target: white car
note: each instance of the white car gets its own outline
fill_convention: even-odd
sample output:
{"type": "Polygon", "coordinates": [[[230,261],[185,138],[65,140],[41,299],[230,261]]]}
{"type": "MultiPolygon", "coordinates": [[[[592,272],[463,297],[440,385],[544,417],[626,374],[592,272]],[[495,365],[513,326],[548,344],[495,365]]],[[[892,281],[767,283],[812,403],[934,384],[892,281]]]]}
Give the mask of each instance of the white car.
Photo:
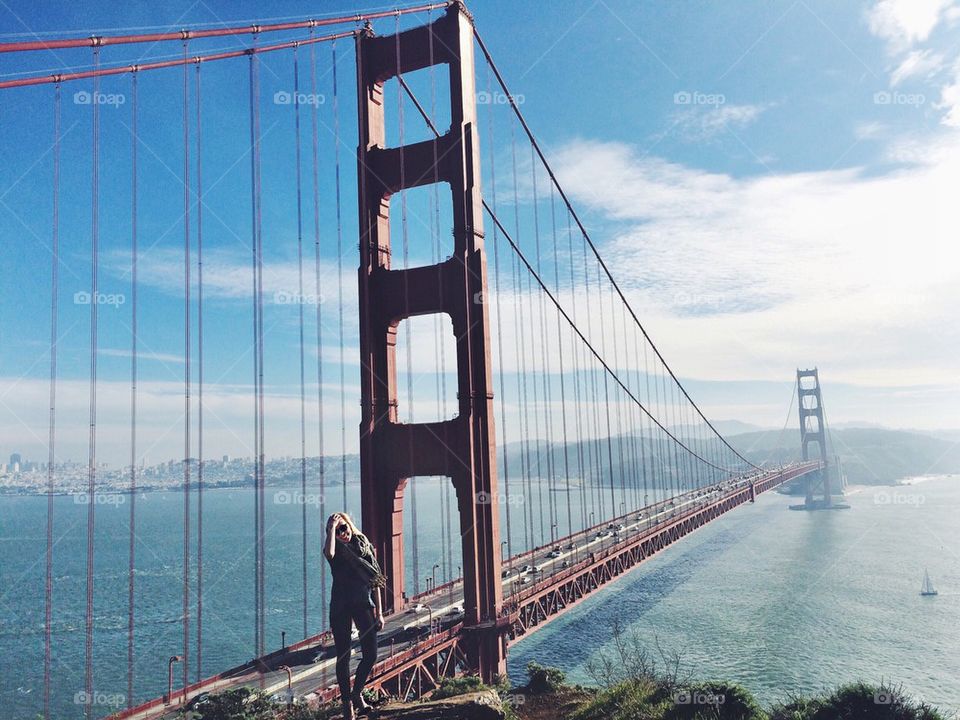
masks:
{"type": "Polygon", "coordinates": [[[452,608],[445,614],[449,616],[454,616],[464,614],[464,609],[461,604],[456,604],[452,608]]]}
{"type": "Polygon", "coordinates": [[[408,608],[407,613],[410,614],[419,614],[427,611],[428,608],[423,604],[419,603],[415,603],[408,608]]]}

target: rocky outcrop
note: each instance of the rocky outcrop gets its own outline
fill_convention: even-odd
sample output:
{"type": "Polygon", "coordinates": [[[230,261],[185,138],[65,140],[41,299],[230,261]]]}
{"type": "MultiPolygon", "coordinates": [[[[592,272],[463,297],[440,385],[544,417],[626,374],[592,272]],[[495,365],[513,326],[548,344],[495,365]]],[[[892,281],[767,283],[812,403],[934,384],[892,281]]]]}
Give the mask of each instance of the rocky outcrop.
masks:
{"type": "Polygon", "coordinates": [[[416,703],[403,703],[389,702],[371,711],[368,717],[372,720],[503,720],[504,714],[502,703],[496,691],[488,689],[439,700],[416,703]]]}

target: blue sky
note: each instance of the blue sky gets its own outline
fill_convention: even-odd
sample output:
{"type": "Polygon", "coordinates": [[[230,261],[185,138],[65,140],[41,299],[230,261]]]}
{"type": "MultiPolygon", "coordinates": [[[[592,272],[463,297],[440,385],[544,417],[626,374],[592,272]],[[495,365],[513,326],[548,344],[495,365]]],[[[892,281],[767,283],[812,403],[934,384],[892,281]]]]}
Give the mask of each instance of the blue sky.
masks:
{"type": "MultiPolygon", "coordinates": [[[[476,22],[533,128],[634,304],[675,370],[691,384],[710,416],[780,427],[796,366],[820,366],[834,421],[870,420],[894,427],[957,428],[959,354],[955,189],[960,176],[960,4],[947,0],[729,2],[721,4],[597,2],[550,3],[471,2],[476,22]]],[[[52,89],[0,90],[0,237],[1,451],[45,457],[50,284],[52,89]]],[[[250,455],[249,175],[246,59],[205,65],[203,73],[208,431],[213,454],[250,455]]],[[[146,73],[140,80],[141,414],[148,463],[182,454],[183,355],[181,70],[146,73]]],[[[292,53],[262,55],[263,180],[268,344],[268,452],[298,454],[298,307],[281,299],[297,290],[293,115],[275,96],[292,90],[292,53]]],[[[317,47],[325,423],[333,450],[340,448],[340,372],[345,373],[347,448],[353,445],[357,416],[355,129],[352,46],[338,42],[343,268],[338,271],[335,205],[332,58],[330,46],[317,47]],[[339,288],[344,292],[344,364],[340,364],[339,288]]],[[[101,308],[99,364],[103,459],[124,462],[129,394],[130,79],[105,79],[101,90],[117,98],[101,111],[101,291],[125,298],[101,308]]],[[[93,88],[85,81],[64,86],[61,223],[60,455],[85,459],[89,308],[72,299],[90,285],[90,110],[73,96],[93,88]]],[[[348,14],[373,5],[233,2],[29,3],[0,0],[1,41],[251,22],[348,14]]],[[[0,73],[9,76],[90,65],[89,49],[0,56],[0,73]]],[[[432,250],[419,231],[429,225],[430,192],[410,193],[411,259],[429,259],[432,250]]],[[[140,62],[182,52],[176,44],[103,49],[103,64],[140,62]]],[[[437,404],[434,374],[421,373],[415,394],[418,420],[437,404]]],[[[304,213],[307,293],[313,293],[312,206],[304,213]]],[[[191,53],[243,47],[246,38],[192,42],[191,53]]],[[[433,362],[433,344],[418,342],[412,360],[418,369],[433,362]]],[[[316,362],[308,366],[309,396],[316,397],[316,362]]],[[[308,357],[317,348],[308,304],[308,357]]],[[[302,83],[309,82],[308,53],[301,49],[302,83]]],[[[430,95],[429,77],[415,79],[422,98],[430,95]]],[[[408,117],[407,141],[425,132],[408,117]]],[[[379,33],[393,32],[393,18],[374,23],[379,33]]],[[[486,72],[478,65],[477,89],[486,88],[486,72]]],[[[498,164],[506,135],[498,129],[498,164]]]]}

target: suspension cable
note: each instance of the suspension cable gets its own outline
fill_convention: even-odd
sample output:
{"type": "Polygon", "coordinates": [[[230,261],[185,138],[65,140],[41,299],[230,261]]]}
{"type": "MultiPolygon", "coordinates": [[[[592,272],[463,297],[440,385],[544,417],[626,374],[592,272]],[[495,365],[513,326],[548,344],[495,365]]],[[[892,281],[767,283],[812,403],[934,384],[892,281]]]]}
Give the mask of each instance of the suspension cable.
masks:
{"type": "MultiPolygon", "coordinates": [[[[318,467],[320,498],[320,517],[321,525],[326,520],[324,436],[323,407],[323,359],[321,283],[320,263],[321,253],[319,186],[319,164],[318,103],[314,102],[311,107],[312,162],[313,194],[315,292],[317,299],[316,306],[317,381],[318,435],[318,467]]],[[[327,569],[323,563],[320,573],[321,617],[326,623],[327,613],[326,578],[327,569]]],[[[310,50],[311,80],[311,91],[317,98],[316,46],[311,43],[310,50]]]]}
{"type": "Polygon", "coordinates": [[[679,389],[708,426],[736,456],[755,469],[759,469],[732,447],[713,425],[690,396],[666,362],[644,327],[601,256],[580,218],[558,180],[513,97],[510,93],[501,74],[475,26],[474,36],[515,114],[568,209],[601,267],[633,319],[679,389]]]}
{"type": "Polygon", "coordinates": [[[59,224],[61,128],[61,86],[57,83],[54,94],[54,129],[53,152],[51,296],[49,406],[48,427],[47,492],[46,523],[44,653],[44,719],[50,720],[50,706],[52,647],[53,583],[54,479],[55,475],[57,360],[58,351],[59,255],[59,224]]]}
{"type": "Polygon", "coordinates": [[[138,360],[139,343],[138,332],[138,303],[139,299],[138,266],[138,146],[139,142],[138,121],[138,74],[134,72],[131,76],[131,270],[131,347],[130,444],[130,495],[128,557],[128,616],[127,639],[127,708],[133,707],[134,686],[135,636],[135,551],[136,529],[137,467],[138,360]]]}
{"type": "Polygon", "coordinates": [[[203,255],[202,214],[203,206],[202,161],[201,63],[195,63],[195,132],[196,154],[197,292],[197,362],[198,366],[197,429],[198,444],[197,457],[197,589],[196,677],[198,682],[202,677],[202,628],[203,602],[202,583],[203,561],[203,510],[204,488],[204,408],[203,401],[204,379],[203,276],[203,255]]]}
{"type": "MultiPolygon", "coordinates": [[[[189,685],[190,619],[190,551],[191,435],[191,416],[192,412],[191,385],[191,279],[190,216],[190,166],[189,143],[189,83],[188,64],[183,64],[183,160],[184,286],[184,413],[183,514],[183,596],[182,601],[183,653],[182,672],[184,689],[189,685]]],[[[188,55],[188,40],[183,41],[183,53],[185,60],[188,55]]]]}
{"type": "MultiPolygon", "coordinates": [[[[93,690],[94,552],[95,509],[96,475],[97,471],[96,458],[98,315],[99,301],[98,271],[99,253],[99,104],[94,101],[92,105],[91,218],[91,254],[89,404],[87,515],[86,536],[86,602],[85,625],[85,690],[87,699],[92,698],[93,690]]],[[[93,51],[95,67],[99,65],[100,49],[96,46],[93,51]]],[[[92,704],[88,702],[84,706],[85,718],[92,715],[92,704]]],[[[94,97],[99,91],[99,79],[94,79],[94,97]]]]}
{"type": "Polygon", "coordinates": [[[109,45],[121,45],[143,43],[155,44],[163,41],[195,39],[226,36],[251,35],[255,37],[265,33],[303,29],[313,29],[318,27],[351,23],[360,23],[380,18],[425,12],[449,6],[450,2],[434,3],[385,11],[361,13],[352,15],[320,19],[311,19],[265,25],[256,24],[228,27],[220,27],[207,30],[192,30],[186,29],[174,32],[116,36],[103,36],[95,35],[84,38],[53,40],[38,40],[27,42],[0,43],[0,53],[87,47],[103,47],[109,45]]]}
{"type": "Polygon", "coordinates": [[[288,49],[301,45],[332,41],[345,37],[355,37],[358,31],[348,31],[320,37],[296,40],[267,46],[249,47],[239,50],[213,53],[185,58],[182,55],[175,59],[147,63],[101,68],[98,64],[93,70],[49,75],[32,76],[0,82],[0,89],[31,86],[131,73],[178,67],[186,64],[210,62],[288,49]]]}
{"type": "Polygon", "coordinates": [[[483,205],[488,214],[506,238],[523,264],[557,308],[567,322],[573,326],[577,334],[604,369],[607,375],[620,385],[627,394],[668,437],[673,440],[675,444],[701,461],[728,473],[730,469],[714,465],[708,460],[699,455],[678,438],[654,416],[650,412],[624,383],[585,336],[581,330],[574,325],[572,320],[556,298],[536,272],[520,249],[484,200],[483,205]]]}
{"type": "Polygon", "coordinates": [[[299,67],[298,48],[294,47],[293,55],[295,134],[295,157],[297,225],[298,299],[299,353],[300,426],[301,525],[302,617],[302,630],[304,638],[308,636],[308,601],[307,556],[306,447],[306,399],[305,376],[304,298],[303,241],[301,159],[301,139],[299,89],[299,67]]]}

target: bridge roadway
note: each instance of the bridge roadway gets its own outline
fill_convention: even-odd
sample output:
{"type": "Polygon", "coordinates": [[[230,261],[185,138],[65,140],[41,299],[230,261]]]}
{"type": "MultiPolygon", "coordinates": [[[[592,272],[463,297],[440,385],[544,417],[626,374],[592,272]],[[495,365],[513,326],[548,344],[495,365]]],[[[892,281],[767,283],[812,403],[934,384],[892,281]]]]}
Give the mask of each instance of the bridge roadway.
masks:
{"type": "MultiPolygon", "coordinates": [[[[683,536],[761,493],[819,468],[818,462],[793,465],[731,479],[644,507],[505,561],[503,571],[504,615],[500,623],[511,641],[537,629],[594,591],[683,536]]],[[[428,592],[412,597],[406,610],[388,616],[379,637],[379,657],[368,684],[401,696],[416,695],[429,688],[435,678],[464,668],[466,659],[459,641],[464,631],[460,578],[428,592]]],[[[325,701],[336,697],[335,658],[331,634],[327,631],[275,652],[192,685],[185,691],[175,689],[172,701],[160,698],[116,714],[115,718],[143,720],[175,716],[184,701],[195,704],[206,693],[244,686],[262,690],[279,700],[300,700],[314,695],[325,701]]],[[[359,642],[353,644],[351,670],[359,660],[359,642]]]]}

